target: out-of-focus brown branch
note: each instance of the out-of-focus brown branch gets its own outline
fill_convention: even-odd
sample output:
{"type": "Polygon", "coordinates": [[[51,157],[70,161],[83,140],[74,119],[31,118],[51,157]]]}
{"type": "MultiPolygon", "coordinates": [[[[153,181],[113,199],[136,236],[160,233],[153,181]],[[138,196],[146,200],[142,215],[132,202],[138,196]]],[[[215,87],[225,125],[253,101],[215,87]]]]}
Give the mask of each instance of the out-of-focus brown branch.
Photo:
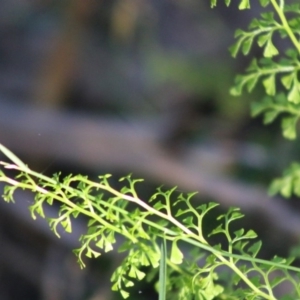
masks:
{"type": "Polygon", "coordinates": [[[80,50],[80,39],[86,21],[93,8],[94,0],[72,0],[74,1],[69,1],[65,8],[62,25],[57,36],[53,39],[53,44],[42,62],[37,74],[37,82],[33,99],[36,105],[39,105],[45,107],[55,107],[60,106],[65,99],[71,87],[74,83],[74,76],[77,67],[76,60],[78,60],[78,53],[80,50]]]}
{"type": "Polygon", "coordinates": [[[201,195],[205,195],[226,206],[237,206],[245,210],[260,211],[273,226],[287,231],[295,237],[299,237],[300,219],[296,213],[278,199],[269,199],[264,188],[247,185],[223,176],[211,175],[208,170],[173,157],[159,144],[160,134],[163,129],[143,121],[126,123],[119,120],[98,118],[71,113],[63,113],[13,105],[2,103],[0,111],[0,142],[19,155],[51,161],[53,158],[96,171],[105,170],[123,172],[132,172],[138,176],[153,179],[157,182],[172,186],[178,185],[182,191],[199,191],[201,195]]]}

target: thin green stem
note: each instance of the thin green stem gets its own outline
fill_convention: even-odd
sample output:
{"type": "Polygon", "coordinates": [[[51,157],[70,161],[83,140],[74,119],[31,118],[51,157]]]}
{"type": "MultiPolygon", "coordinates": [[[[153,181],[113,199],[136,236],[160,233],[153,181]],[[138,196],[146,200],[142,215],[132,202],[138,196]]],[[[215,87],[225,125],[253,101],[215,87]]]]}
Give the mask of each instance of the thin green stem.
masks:
{"type": "Polygon", "coordinates": [[[280,5],[278,4],[276,0],[271,0],[271,2],[279,17],[281,21],[283,26],[287,33],[290,39],[294,45],[300,55],[300,44],[294,33],[290,27],[284,13],[284,4],[283,0],[281,0],[280,5]]]}

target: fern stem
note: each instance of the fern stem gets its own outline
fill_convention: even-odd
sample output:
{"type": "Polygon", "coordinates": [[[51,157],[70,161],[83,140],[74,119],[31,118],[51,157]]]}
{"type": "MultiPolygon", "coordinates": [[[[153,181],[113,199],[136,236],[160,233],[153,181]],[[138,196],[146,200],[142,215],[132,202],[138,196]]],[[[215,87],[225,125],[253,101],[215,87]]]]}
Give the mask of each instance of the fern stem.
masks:
{"type": "Polygon", "coordinates": [[[277,5],[279,4],[275,1],[277,0],[271,0],[271,2],[279,17],[281,21],[283,26],[291,40],[300,55],[300,44],[298,40],[293,32],[290,27],[287,20],[283,10],[284,10],[284,8],[281,1],[281,5],[277,5]]]}

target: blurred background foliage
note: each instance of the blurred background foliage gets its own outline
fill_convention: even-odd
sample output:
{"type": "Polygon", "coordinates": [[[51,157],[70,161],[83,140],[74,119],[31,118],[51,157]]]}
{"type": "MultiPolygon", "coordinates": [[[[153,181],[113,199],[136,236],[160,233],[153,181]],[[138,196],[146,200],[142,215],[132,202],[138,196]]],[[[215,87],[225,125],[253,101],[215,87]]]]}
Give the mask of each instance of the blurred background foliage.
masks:
{"type": "MultiPolygon", "coordinates": [[[[233,203],[249,210],[244,226],[254,228],[266,242],[265,257],[288,254],[289,246],[298,242],[298,230],[288,232],[289,224],[281,225],[282,220],[272,220],[266,213],[274,204],[257,196],[257,185],[266,188],[272,178],[280,173],[290,160],[298,158],[298,142],[292,143],[283,140],[278,123],[264,128],[260,119],[250,120],[249,103],[263,96],[259,87],[253,94],[235,98],[228,94],[235,74],[243,71],[249,61],[243,57],[233,60],[226,49],[233,43],[234,29],[245,28],[251,19],[259,14],[260,8],[254,2],[251,11],[238,11],[235,7],[227,8],[221,2],[217,9],[211,10],[209,1],[194,0],[0,0],[0,141],[22,157],[31,167],[48,174],[59,171],[64,174],[80,172],[89,174],[92,178],[105,172],[122,175],[132,172],[147,179],[148,185],[139,192],[147,199],[155,187],[164,183],[168,186],[176,185],[185,190],[201,187],[198,201],[219,201],[222,209],[233,203]],[[97,131],[106,130],[106,124],[118,136],[129,143],[110,143],[110,134],[103,143],[110,162],[92,160],[103,145],[101,139],[96,143],[93,139],[97,131]],[[83,117],[87,126],[69,138],[73,124],[80,124],[83,117]],[[66,144],[61,149],[59,135],[66,132],[66,144]],[[145,157],[140,159],[139,144],[145,144],[145,157]],[[223,194],[239,196],[232,202],[223,199],[223,194]],[[71,155],[76,151],[86,159],[77,160],[71,155]],[[134,165],[127,159],[126,152],[133,153],[134,165]],[[72,139],[76,140],[78,147],[67,146],[72,139]],[[256,204],[262,201],[267,208],[263,210],[256,204]],[[208,175],[203,184],[197,176],[208,175]],[[130,136],[137,136],[136,144],[130,142],[130,136]],[[251,205],[251,193],[258,202],[251,205]],[[179,176],[175,170],[187,171],[179,176]],[[280,228],[271,229],[277,221],[280,228]]],[[[0,239],[3,246],[0,261],[0,300],[29,299],[57,300],[64,299],[118,299],[118,295],[110,293],[109,274],[120,258],[104,257],[89,263],[87,270],[80,271],[70,250],[74,243],[49,237],[41,224],[34,223],[15,208],[8,210],[7,206],[1,203],[0,222],[0,239]]],[[[152,286],[143,283],[136,286],[130,299],[155,299],[152,286]]],[[[291,201],[288,205],[277,199],[286,211],[298,211],[297,201],[291,201]]],[[[260,56],[260,49],[256,49],[252,55],[260,56]]]]}

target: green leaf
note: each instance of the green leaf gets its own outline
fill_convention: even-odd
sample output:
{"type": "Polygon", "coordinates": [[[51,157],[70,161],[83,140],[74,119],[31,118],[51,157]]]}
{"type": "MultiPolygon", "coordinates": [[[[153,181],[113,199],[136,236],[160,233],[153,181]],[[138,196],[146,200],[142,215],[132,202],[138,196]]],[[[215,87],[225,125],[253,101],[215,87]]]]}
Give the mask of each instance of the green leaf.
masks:
{"type": "Polygon", "coordinates": [[[212,231],[208,236],[214,235],[220,233],[224,233],[225,232],[222,224],[221,224],[219,225],[218,226],[218,227],[212,230],[212,231]]]}
{"type": "Polygon", "coordinates": [[[271,260],[272,262],[279,263],[285,263],[286,261],[286,259],[278,256],[276,254],[271,260]]]}
{"type": "Polygon", "coordinates": [[[142,280],[145,276],[146,274],[138,269],[137,268],[135,269],[136,277],[138,280],[142,280]]]}
{"type": "Polygon", "coordinates": [[[286,263],[285,261],[286,265],[290,265],[295,261],[295,257],[291,256],[290,256],[286,258],[286,263]]]}
{"type": "Polygon", "coordinates": [[[135,265],[131,265],[130,270],[129,268],[128,276],[132,278],[137,278],[137,276],[136,272],[137,268],[136,269],[135,265]]]}
{"type": "Polygon", "coordinates": [[[157,268],[159,266],[160,258],[160,253],[159,253],[155,251],[149,251],[148,250],[147,255],[153,268],[157,268]]]}
{"type": "Polygon", "coordinates": [[[285,178],[283,181],[283,185],[280,191],[281,195],[286,198],[289,198],[292,194],[292,180],[289,179],[291,178],[285,178]]]}
{"type": "Polygon", "coordinates": [[[71,222],[69,217],[68,217],[63,221],[61,223],[64,228],[66,232],[71,233],[72,231],[72,227],[71,222]]]}
{"type": "Polygon", "coordinates": [[[243,87],[249,76],[252,77],[252,75],[244,76],[246,75],[237,75],[235,78],[235,84],[230,90],[230,94],[234,96],[238,96],[241,95],[243,87]]]}
{"type": "Polygon", "coordinates": [[[245,32],[243,30],[239,29],[237,29],[234,34],[234,38],[236,38],[243,35],[245,32]]]}
{"type": "Polygon", "coordinates": [[[279,113],[279,111],[275,110],[277,111],[273,110],[275,111],[270,111],[265,113],[264,118],[264,124],[269,124],[273,122],[278,115],[279,113]]]}
{"type": "MultiPolygon", "coordinates": [[[[73,211],[72,214],[73,217],[76,218],[77,218],[80,213],[79,211],[73,211]]],[[[47,204],[53,205],[52,204],[51,202],[51,204],[49,202],[50,201],[46,201],[49,203],[47,204]]]]}
{"type": "Polygon", "coordinates": [[[287,118],[283,118],[282,123],[281,122],[283,132],[283,136],[288,139],[295,139],[296,137],[296,125],[298,118],[296,117],[285,117],[287,118]]]}
{"type": "Polygon", "coordinates": [[[257,242],[251,245],[252,246],[248,248],[248,252],[250,252],[254,258],[255,257],[256,257],[261,248],[262,244],[262,242],[261,241],[257,241],[257,242]]]}
{"type": "Polygon", "coordinates": [[[293,186],[293,190],[294,194],[298,196],[299,198],[300,196],[300,178],[299,176],[295,178],[294,177],[293,186]]]}
{"type": "Polygon", "coordinates": [[[232,46],[229,47],[229,51],[234,58],[236,57],[238,53],[242,43],[242,41],[240,38],[239,40],[235,42],[232,46]]]}
{"type": "Polygon", "coordinates": [[[107,241],[108,241],[113,244],[114,243],[116,242],[115,236],[113,231],[111,231],[107,236],[107,241]]]}
{"type": "Polygon", "coordinates": [[[270,0],[260,0],[260,3],[262,7],[265,7],[269,4],[270,0]]]}
{"type": "Polygon", "coordinates": [[[252,230],[248,230],[248,232],[243,236],[250,239],[258,237],[257,236],[257,234],[252,230]]]}
{"type": "Polygon", "coordinates": [[[274,179],[271,184],[268,190],[268,194],[271,196],[273,196],[279,193],[282,188],[282,180],[278,178],[276,179],[274,179]]]}
{"type": "Polygon", "coordinates": [[[98,226],[90,226],[88,229],[87,235],[88,234],[89,235],[93,234],[99,230],[98,226]]]}
{"type": "Polygon", "coordinates": [[[102,253],[92,250],[89,246],[87,249],[86,256],[90,258],[96,257],[94,258],[96,258],[100,256],[101,254],[102,253]]]}
{"type": "Polygon", "coordinates": [[[253,76],[252,78],[247,81],[247,91],[250,93],[254,88],[257,83],[259,77],[257,76],[253,76]]]}
{"type": "Polygon", "coordinates": [[[183,261],[183,257],[184,257],[182,253],[179,248],[178,249],[177,243],[178,242],[174,241],[172,242],[171,255],[170,259],[172,263],[177,264],[181,264],[183,261]]]}
{"type": "Polygon", "coordinates": [[[139,259],[141,263],[141,265],[145,266],[149,266],[150,264],[149,260],[147,256],[144,252],[141,252],[141,255],[139,259]]]}
{"type": "Polygon", "coordinates": [[[235,239],[234,244],[235,242],[234,248],[241,252],[242,253],[244,252],[244,248],[249,244],[249,241],[243,241],[245,242],[237,241],[237,243],[235,239]]]}
{"type": "Polygon", "coordinates": [[[249,52],[251,48],[253,41],[253,37],[251,37],[249,38],[243,42],[242,49],[242,53],[245,55],[247,55],[249,52]]]}
{"type": "Polygon", "coordinates": [[[285,52],[286,55],[294,60],[297,60],[298,56],[298,51],[296,49],[290,48],[285,52]]]}
{"type": "Polygon", "coordinates": [[[239,230],[234,232],[234,233],[237,238],[241,237],[244,233],[244,229],[243,228],[239,229],[239,230]]]}
{"type": "Polygon", "coordinates": [[[236,85],[230,89],[230,95],[235,96],[240,96],[242,92],[242,85],[240,84],[241,85],[236,85]]]}
{"type": "Polygon", "coordinates": [[[270,283],[270,286],[273,288],[277,286],[286,279],[282,276],[278,276],[278,277],[273,278],[270,283]]]}
{"type": "Polygon", "coordinates": [[[263,57],[272,57],[278,54],[279,53],[277,49],[273,44],[271,40],[272,39],[269,39],[265,47],[263,55],[265,56],[263,57]]]}
{"type": "Polygon", "coordinates": [[[105,253],[106,253],[113,250],[113,247],[111,243],[107,241],[105,241],[105,248],[104,249],[105,253]]]}
{"type": "Polygon", "coordinates": [[[155,208],[156,210],[160,210],[164,208],[166,206],[160,201],[156,202],[158,203],[154,203],[156,204],[152,207],[155,208]]]}
{"type": "Polygon", "coordinates": [[[257,64],[257,59],[253,59],[246,70],[249,72],[256,71],[259,69],[258,62],[257,64]]]}
{"type": "Polygon", "coordinates": [[[217,4],[217,0],[211,0],[210,2],[211,4],[211,8],[214,8],[217,4]]]}
{"type": "Polygon", "coordinates": [[[276,92],[275,77],[275,75],[272,75],[263,80],[263,84],[265,88],[267,94],[271,96],[274,96],[276,92]]]}
{"type": "Polygon", "coordinates": [[[299,84],[296,78],[295,77],[293,86],[292,88],[288,95],[288,101],[289,101],[296,104],[300,103],[300,97],[299,84]]]}
{"type": "Polygon", "coordinates": [[[260,27],[260,23],[255,17],[250,23],[248,28],[251,29],[255,29],[260,27]]]}
{"type": "Polygon", "coordinates": [[[204,209],[207,211],[208,211],[220,205],[219,203],[213,202],[209,202],[207,208],[204,209]]]}
{"type": "Polygon", "coordinates": [[[257,42],[259,46],[260,47],[264,46],[266,43],[270,38],[270,34],[268,32],[267,34],[263,34],[258,37],[257,42]]]}
{"type": "Polygon", "coordinates": [[[277,95],[275,99],[275,102],[281,105],[286,105],[287,101],[286,95],[283,93],[281,93],[277,95]]]}
{"type": "Polygon", "coordinates": [[[260,114],[264,111],[266,110],[266,106],[263,103],[259,102],[254,102],[252,103],[251,104],[251,116],[254,117],[258,116],[260,114]]]}
{"type": "Polygon", "coordinates": [[[299,3],[296,3],[292,4],[289,5],[287,3],[284,8],[284,11],[287,12],[292,12],[299,11],[300,7],[300,4],[299,3]]]}
{"type": "MultiPolygon", "coordinates": [[[[254,284],[255,286],[259,286],[260,284],[261,279],[259,275],[255,275],[255,276],[249,278],[249,279],[253,285],[254,284]]],[[[254,300],[256,297],[252,298],[250,298],[254,300]]]]}
{"type": "Polygon", "coordinates": [[[231,221],[242,218],[243,217],[245,216],[239,211],[241,209],[234,207],[233,207],[229,209],[228,214],[231,217],[229,218],[230,220],[231,221]]]}
{"type": "Polygon", "coordinates": [[[265,20],[272,24],[274,20],[274,13],[272,12],[268,12],[264,13],[261,13],[261,17],[265,20]]]}
{"type": "MultiPolygon", "coordinates": [[[[102,236],[100,239],[96,244],[96,246],[100,248],[101,249],[103,249],[104,245],[104,239],[102,236]]],[[[123,250],[122,248],[121,252],[123,250]]],[[[120,248],[119,251],[121,248],[120,246],[120,248]]]]}
{"type": "Polygon", "coordinates": [[[250,4],[249,0],[241,0],[240,4],[239,5],[239,9],[242,10],[246,9],[250,9],[250,4]]]}
{"type": "MultiPolygon", "coordinates": [[[[249,239],[256,238],[257,236],[257,235],[253,230],[249,230],[246,234],[244,234],[244,230],[243,228],[234,232],[235,236],[234,240],[232,241],[235,242],[236,242],[243,239],[249,239]]],[[[240,248],[241,246],[242,245],[244,247],[246,245],[245,243],[243,244],[240,244],[240,248]]]]}
{"type": "Polygon", "coordinates": [[[295,28],[299,28],[300,22],[299,18],[295,18],[290,20],[288,21],[290,22],[288,22],[290,26],[295,28]]]}
{"type": "MultiPolygon", "coordinates": [[[[111,290],[114,291],[118,291],[119,289],[119,284],[120,283],[116,282],[112,285],[111,290]]],[[[111,278],[111,281],[115,281],[116,280],[115,277],[116,274],[114,273],[111,278]]]]}
{"type": "Polygon", "coordinates": [[[181,215],[189,212],[189,210],[188,209],[182,210],[183,209],[178,209],[178,210],[175,216],[177,217],[181,215]]]}
{"type": "Polygon", "coordinates": [[[120,290],[120,292],[122,296],[124,299],[128,298],[130,294],[126,291],[124,290],[120,290]]]}
{"type": "Polygon", "coordinates": [[[190,216],[184,219],[183,220],[182,222],[186,224],[188,228],[189,227],[193,227],[194,223],[193,220],[193,216],[190,216]]]}
{"type": "Polygon", "coordinates": [[[130,280],[126,280],[128,279],[124,280],[125,286],[128,287],[134,286],[134,283],[130,280]]]}
{"type": "Polygon", "coordinates": [[[281,77],[281,81],[283,85],[286,89],[290,89],[291,86],[294,78],[294,74],[292,73],[290,74],[289,74],[285,76],[281,77]]]}

